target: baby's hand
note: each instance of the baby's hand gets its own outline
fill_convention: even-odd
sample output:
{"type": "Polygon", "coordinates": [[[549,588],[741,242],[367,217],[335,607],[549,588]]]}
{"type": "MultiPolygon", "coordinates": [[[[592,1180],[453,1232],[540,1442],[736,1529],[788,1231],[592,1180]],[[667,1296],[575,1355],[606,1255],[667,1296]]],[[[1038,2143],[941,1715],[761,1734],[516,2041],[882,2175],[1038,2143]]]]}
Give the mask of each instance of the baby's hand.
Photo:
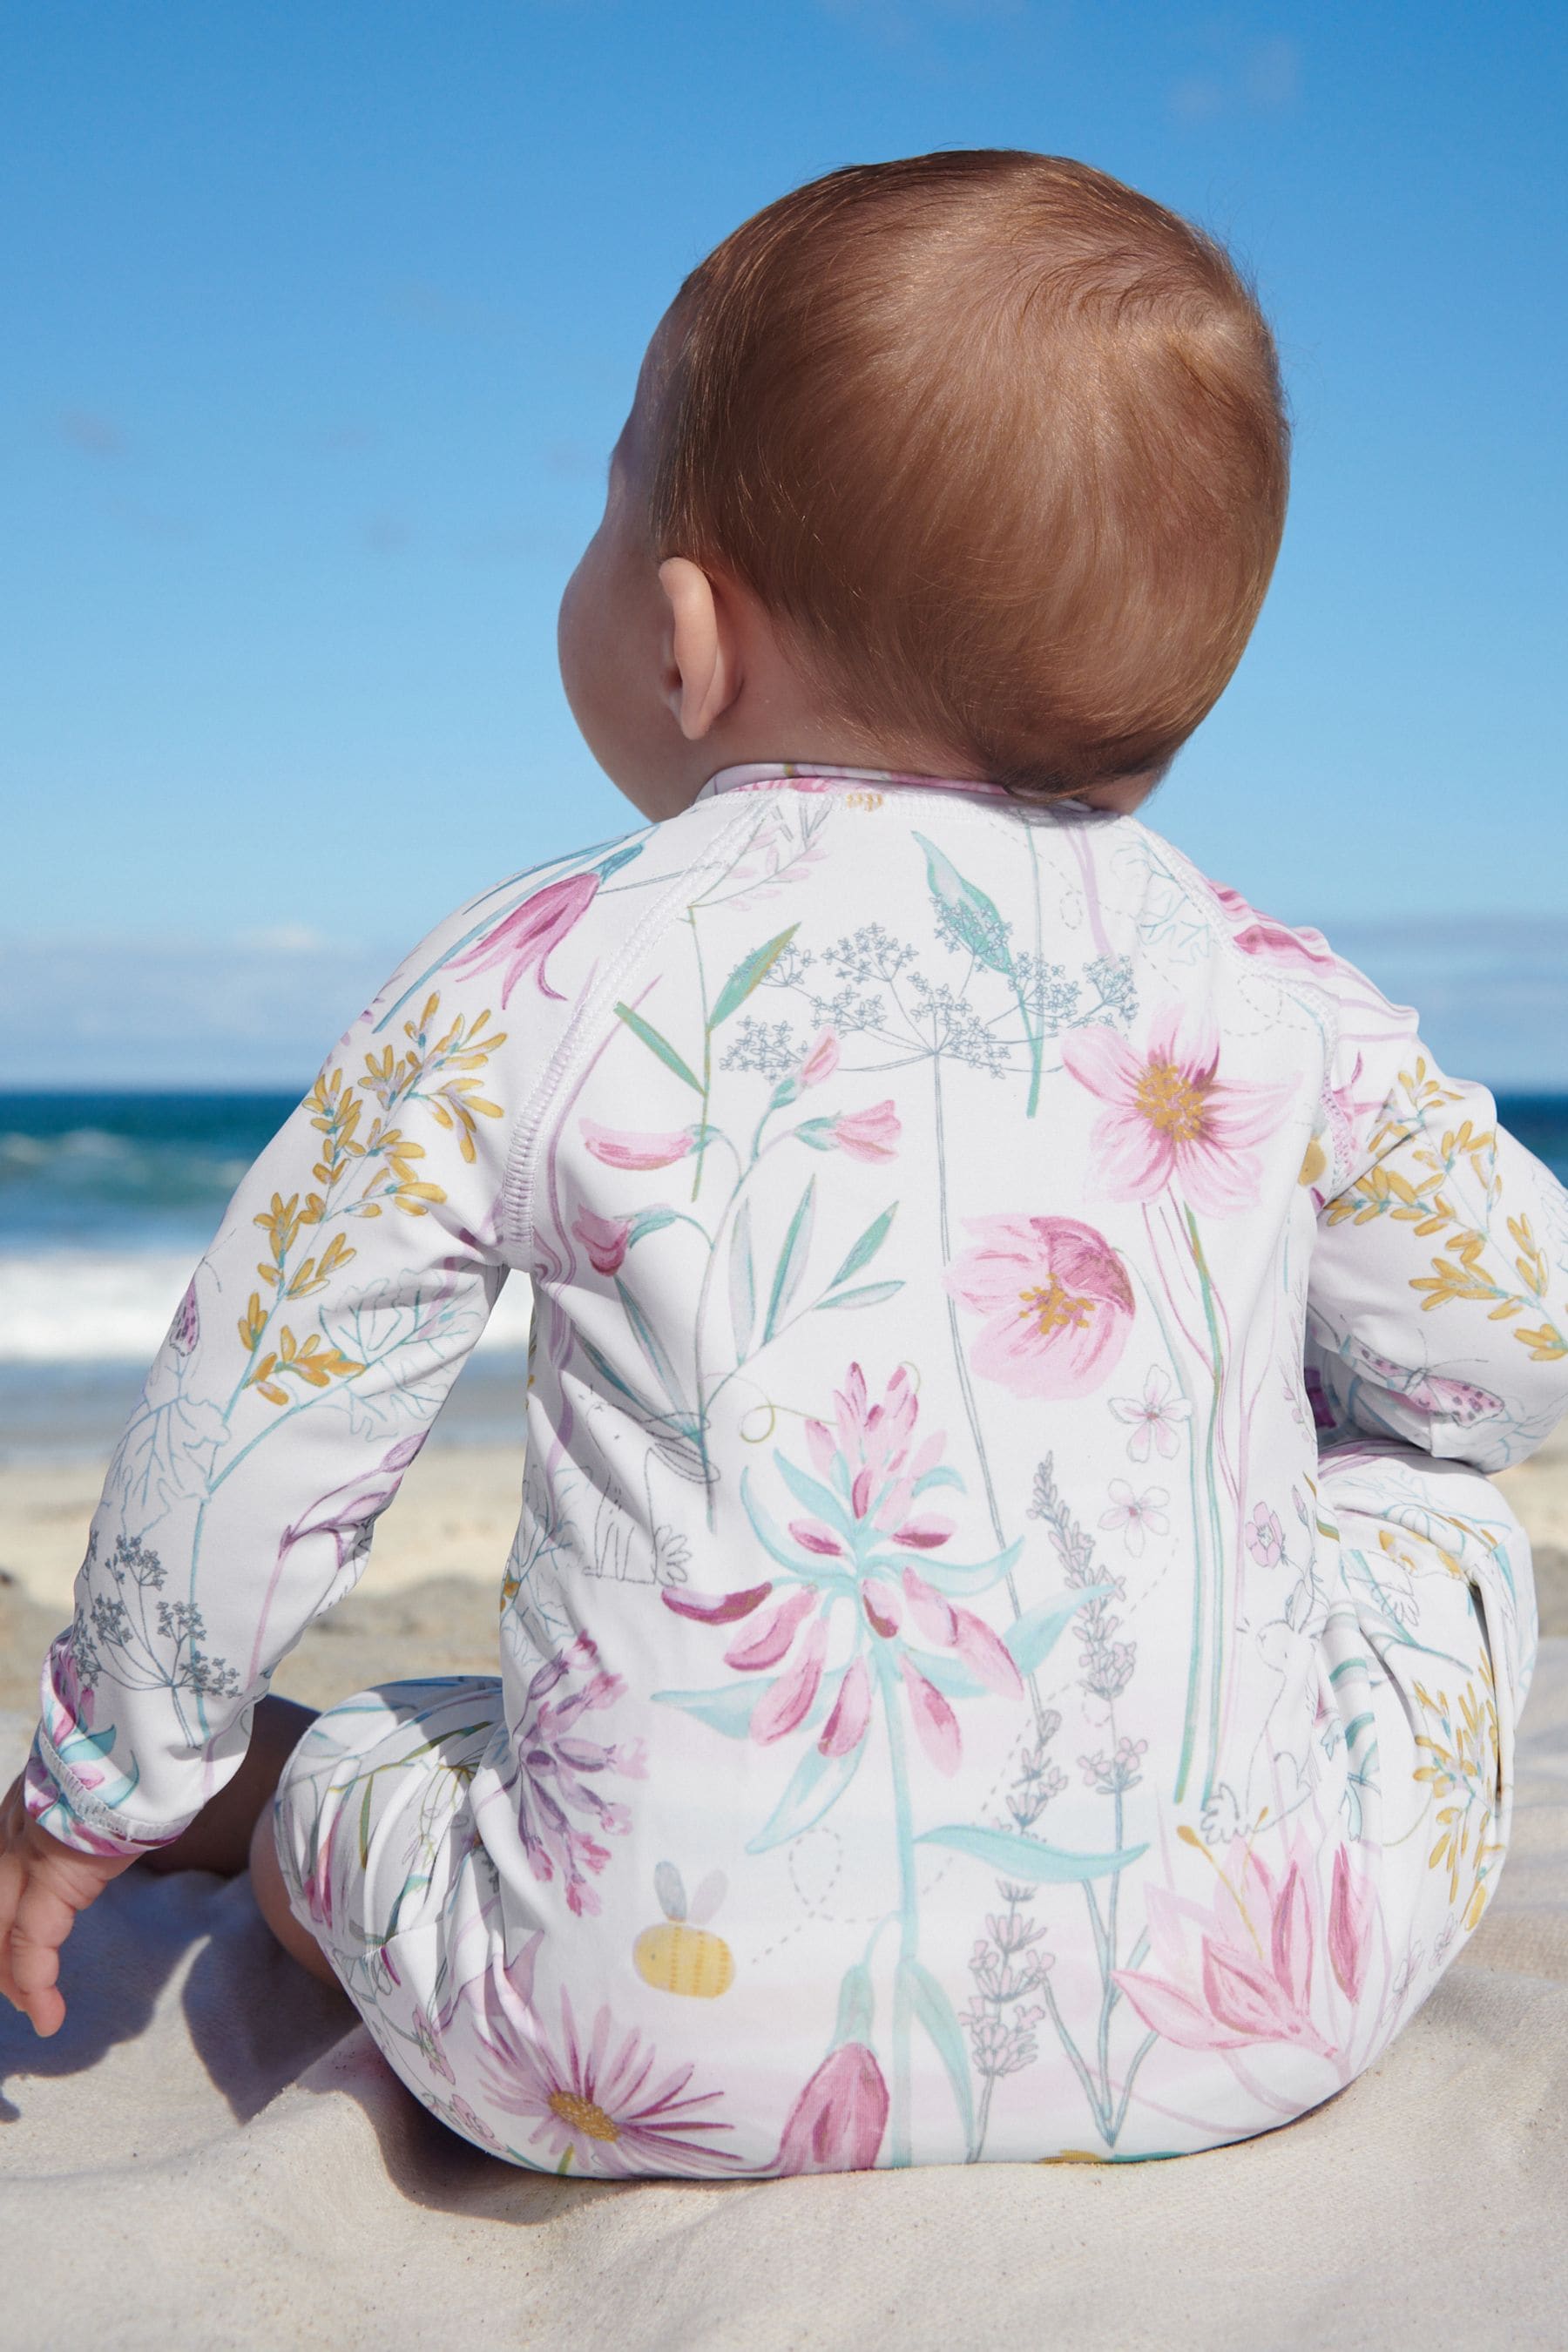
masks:
{"type": "Polygon", "coordinates": [[[40,1828],[26,1812],[20,1777],[0,1802],[0,1994],[29,2017],[39,2036],[52,2036],[63,2022],[67,2007],[57,1985],[59,1948],[70,1932],[78,1914],[89,1906],[106,1885],[131,1866],[135,1855],[93,1855],[77,1851],[40,1828]]]}

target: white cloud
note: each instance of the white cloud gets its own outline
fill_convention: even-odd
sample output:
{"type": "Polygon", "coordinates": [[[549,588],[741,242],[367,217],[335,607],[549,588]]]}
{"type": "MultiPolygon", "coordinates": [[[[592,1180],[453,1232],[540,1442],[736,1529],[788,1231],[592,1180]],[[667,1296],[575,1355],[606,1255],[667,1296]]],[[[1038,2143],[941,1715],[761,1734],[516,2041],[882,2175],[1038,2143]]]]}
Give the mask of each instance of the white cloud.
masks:
{"type": "MultiPolygon", "coordinates": [[[[9,1013],[0,1086],[301,1086],[395,964],[402,942],[364,945],[333,940],[301,924],[283,923],[226,941],[55,937],[0,943],[0,998],[9,1013]]],[[[1427,918],[1327,925],[1334,949],[1364,967],[1385,993],[1418,1008],[1430,1048],[1456,1075],[1477,1076],[1507,1090],[1568,1091],[1568,919],[1427,918]]]]}
{"type": "Polygon", "coordinates": [[[285,924],[222,943],[195,940],[58,936],[0,942],[0,997],[8,1013],[0,1083],[14,1087],[293,1087],[303,1084],[396,962],[396,950],[334,942],[300,925],[285,924]]]}
{"type": "Polygon", "coordinates": [[[1457,1075],[1476,1076],[1506,1090],[1568,1091],[1568,919],[1479,916],[1468,918],[1414,918],[1329,925],[1329,937],[1337,951],[1362,965],[1387,995],[1415,1006],[1421,1016],[1424,1034],[1439,1061],[1457,1075]]]}

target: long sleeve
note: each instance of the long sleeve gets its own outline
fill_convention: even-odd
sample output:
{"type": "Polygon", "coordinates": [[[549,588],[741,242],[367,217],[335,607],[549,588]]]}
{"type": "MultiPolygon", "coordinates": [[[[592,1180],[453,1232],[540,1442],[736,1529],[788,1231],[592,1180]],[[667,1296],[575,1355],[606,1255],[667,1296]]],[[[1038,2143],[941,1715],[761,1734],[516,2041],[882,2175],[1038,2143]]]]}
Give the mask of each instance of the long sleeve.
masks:
{"type": "Polygon", "coordinates": [[[498,1214],[517,1107],[495,956],[462,914],[417,949],[336,1048],[309,1095],[247,1174],[188,1288],[110,1466],[76,1589],[74,1622],[53,1646],[43,1675],[41,1723],[27,1771],[27,1807],[55,1835],[92,1851],[116,1851],[171,1840],[238,1767],[256,1701],[309,1622],[352,1589],[363,1567],[375,1518],[392,1499],[505,1282],[498,1214]]]}
{"type": "Polygon", "coordinates": [[[1309,1326],[1316,1368],[1337,1418],[1370,1433],[1393,1434],[1434,1454],[1494,1471],[1530,1454],[1568,1408],[1568,1197],[1549,1171],[1497,1123],[1494,1101],[1485,1088],[1447,1079],[1415,1034],[1413,1018],[1387,1006],[1359,976],[1341,968],[1353,989],[1326,1106],[1324,1160],[1337,1163],[1321,1204],[1309,1286],[1309,1326]]]}

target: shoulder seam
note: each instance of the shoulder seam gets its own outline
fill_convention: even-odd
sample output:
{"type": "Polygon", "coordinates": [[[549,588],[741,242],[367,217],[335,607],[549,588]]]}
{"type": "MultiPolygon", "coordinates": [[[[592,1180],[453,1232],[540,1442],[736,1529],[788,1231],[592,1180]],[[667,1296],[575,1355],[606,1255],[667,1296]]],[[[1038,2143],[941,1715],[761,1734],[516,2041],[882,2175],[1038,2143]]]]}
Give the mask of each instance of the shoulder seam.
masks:
{"type": "Polygon", "coordinates": [[[633,930],[621,951],[616,955],[579,1003],[549,1060],[535,1092],[513,1123],[502,1190],[503,1248],[517,1251],[523,1267],[531,1271],[533,1248],[533,1204],[536,1149],[550,1112],[584,1055],[587,1041],[627,976],[666,927],[672,908],[701,880],[721,866],[725,852],[753,819],[755,810],[749,805],[738,811],[704,853],[680,866],[633,930]]]}

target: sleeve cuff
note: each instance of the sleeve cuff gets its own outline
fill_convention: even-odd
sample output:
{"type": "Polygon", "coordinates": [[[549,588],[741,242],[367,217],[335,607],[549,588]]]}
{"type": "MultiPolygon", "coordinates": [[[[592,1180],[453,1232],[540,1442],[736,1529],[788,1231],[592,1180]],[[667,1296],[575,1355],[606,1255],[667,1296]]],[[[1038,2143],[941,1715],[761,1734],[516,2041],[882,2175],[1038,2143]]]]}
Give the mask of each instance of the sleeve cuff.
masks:
{"type": "Polygon", "coordinates": [[[63,1765],[40,1726],[35,1736],[23,1777],[23,1801],[27,1816],[55,1839],[77,1851],[96,1855],[133,1855],[174,1842],[189,1823],[153,1826],[129,1823],[121,1813],[95,1798],[63,1765]]]}

